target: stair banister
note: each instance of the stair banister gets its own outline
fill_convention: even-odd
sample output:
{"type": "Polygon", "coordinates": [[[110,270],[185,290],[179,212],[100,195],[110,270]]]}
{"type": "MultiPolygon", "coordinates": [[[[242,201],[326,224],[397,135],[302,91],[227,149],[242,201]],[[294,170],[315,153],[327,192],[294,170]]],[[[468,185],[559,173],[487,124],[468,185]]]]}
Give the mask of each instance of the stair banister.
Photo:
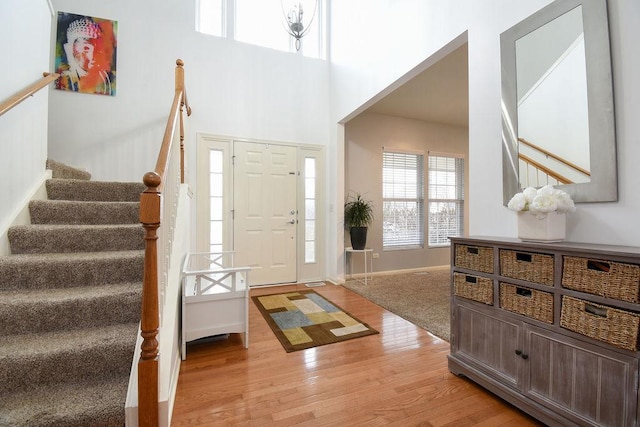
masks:
{"type": "MultiPolygon", "coordinates": [[[[526,169],[525,173],[521,174],[521,184],[523,187],[532,186],[540,186],[550,184],[550,178],[554,180],[559,184],[571,184],[575,182],[559,172],[556,168],[552,169],[549,165],[545,165],[520,151],[518,157],[522,164],[520,167],[526,169]],[[534,171],[536,178],[536,182],[530,182],[530,168],[534,171]],[[543,181],[539,180],[542,173],[543,181]]],[[[588,178],[592,175],[589,171],[539,146],[524,138],[520,137],[518,139],[519,143],[529,147],[533,152],[543,156],[547,159],[554,161],[556,165],[561,165],[563,171],[568,172],[576,172],[574,173],[588,178]]]]}
{"type": "Polygon", "coordinates": [[[2,115],[28,98],[60,77],[60,75],[56,73],[43,72],[43,77],[10,97],[6,100],[0,103],[0,116],[2,115]]]}
{"type": "Polygon", "coordinates": [[[163,297],[167,283],[167,275],[176,214],[177,202],[180,184],[184,182],[184,142],[183,109],[186,105],[187,116],[192,113],[188,104],[184,84],[183,60],[178,59],[176,63],[175,76],[175,93],[160,150],[154,171],[146,173],[143,178],[146,189],[140,196],[140,220],[145,230],[145,254],[141,319],[141,334],[142,340],[140,358],[138,362],[138,425],[156,427],[159,422],[158,402],[159,398],[159,368],[158,337],[164,303],[163,297]]]}

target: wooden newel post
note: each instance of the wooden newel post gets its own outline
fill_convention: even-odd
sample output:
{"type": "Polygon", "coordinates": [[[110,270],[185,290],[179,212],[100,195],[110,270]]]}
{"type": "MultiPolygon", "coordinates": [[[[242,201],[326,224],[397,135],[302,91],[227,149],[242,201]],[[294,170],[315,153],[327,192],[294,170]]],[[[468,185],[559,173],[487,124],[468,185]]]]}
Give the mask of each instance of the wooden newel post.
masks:
{"type": "Polygon", "coordinates": [[[141,355],[138,364],[138,416],[139,426],[157,427],[159,422],[158,405],[158,343],[157,338],[159,327],[157,249],[157,230],[160,226],[161,208],[161,194],[158,189],[161,183],[161,177],[153,171],[144,175],[143,181],[147,188],[141,195],[140,210],[140,220],[145,230],[145,256],[141,319],[141,335],[143,339],[141,347],[141,355]]]}

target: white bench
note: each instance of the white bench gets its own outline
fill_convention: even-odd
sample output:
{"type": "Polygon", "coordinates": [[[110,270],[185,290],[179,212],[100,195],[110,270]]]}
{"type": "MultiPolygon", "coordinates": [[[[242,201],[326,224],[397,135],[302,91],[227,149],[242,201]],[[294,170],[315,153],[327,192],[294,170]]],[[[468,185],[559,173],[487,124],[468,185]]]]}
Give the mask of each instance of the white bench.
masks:
{"type": "Polygon", "coordinates": [[[186,343],[201,338],[230,333],[244,333],[244,347],[249,348],[248,314],[249,286],[248,280],[249,267],[233,267],[233,252],[217,252],[215,253],[191,253],[187,254],[183,263],[181,278],[182,294],[182,335],[181,352],[182,360],[186,360],[186,343]]]}

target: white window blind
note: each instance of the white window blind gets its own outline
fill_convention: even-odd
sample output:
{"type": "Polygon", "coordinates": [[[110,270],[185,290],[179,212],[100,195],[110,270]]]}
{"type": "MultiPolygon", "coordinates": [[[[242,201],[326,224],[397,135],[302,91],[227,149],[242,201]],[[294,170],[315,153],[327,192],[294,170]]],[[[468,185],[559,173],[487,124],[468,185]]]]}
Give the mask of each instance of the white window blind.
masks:
{"type": "Polygon", "coordinates": [[[464,231],[464,159],[458,157],[439,155],[428,155],[428,219],[429,223],[428,230],[428,242],[430,246],[445,246],[450,244],[448,236],[462,236],[464,231]]]}
{"type": "Polygon", "coordinates": [[[414,154],[391,152],[383,152],[383,249],[402,249],[424,247],[424,189],[423,156],[418,154],[414,154]]]}

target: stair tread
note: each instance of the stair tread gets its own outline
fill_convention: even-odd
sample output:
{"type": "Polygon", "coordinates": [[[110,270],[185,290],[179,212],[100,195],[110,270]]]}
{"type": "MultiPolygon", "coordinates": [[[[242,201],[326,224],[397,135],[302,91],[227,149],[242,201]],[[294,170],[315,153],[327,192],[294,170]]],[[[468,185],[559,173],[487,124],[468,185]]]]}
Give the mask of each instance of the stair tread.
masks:
{"type": "Polygon", "coordinates": [[[52,303],[69,301],[89,298],[90,299],[97,299],[101,297],[118,294],[137,293],[141,291],[142,283],[130,282],[116,284],[98,285],[86,287],[58,288],[33,289],[21,290],[12,290],[0,291],[1,300],[0,305],[39,303],[52,303]]]}
{"type": "Polygon", "coordinates": [[[40,224],[36,225],[23,225],[11,227],[7,234],[10,244],[11,252],[15,254],[26,253],[50,253],[54,252],[75,253],[90,251],[107,251],[140,250],[144,249],[144,228],[139,224],[102,224],[98,225],[76,224],[71,225],[53,224],[40,224]]]}
{"type": "Polygon", "coordinates": [[[128,382],[128,377],[115,377],[92,383],[71,383],[48,385],[26,392],[10,393],[0,397],[0,425],[23,426],[67,426],[90,425],[98,426],[117,425],[124,425],[124,411],[128,382]]]}
{"type": "Polygon", "coordinates": [[[52,177],[57,179],[58,178],[70,178],[87,180],[91,179],[91,175],[88,171],[56,161],[52,159],[47,159],[46,164],[46,168],[52,171],[52,177]]]}
{"type": "Polygon", "coordinates": [[[145,250],[116,251],[48,253],[34,253],[16,254],[0,257],[0,289],[8,291],[13,290],[80,287],[113,283],[132,282],[141,281],[143,276],[145,250]]]}
{"type": "Polygon", "coordinates": [[[46,180],[52,183],[61,185],[70,184],[74,184],[91,186],[98,187],[104,186],[109,187],[126,186],[134,188],[140,188],[144,189],[147,187],[141,182],[119,181],[84,180],[82,179],[64,178],[56,178],[46,180]]]}
{"type": "Polygon", "coordinates": [[[96,346],[108,347],[117,343],[131,341],[130,331],[138,331],[138,322],[134,323],[125,323],[98,327],[38,333],[5,336],[1,338],[2,344],[0,348],[0,360],[6,358],[33,358],[42,354],[59,352],[70,347],[79,350],[89,347],[96,346]]]}
{"type": "Polygon", "coordinates": [[[30,202],[29,209],[31,216],[32,224],[129,224],[140,224],[139,211],[139,201],[91,201],[81,200],[77,201],[73,200],[35,200],[30,202]]]}
{"type": "Polygon", "coordinates": [[[135,206],[139,205],[140,201],[113,201],[91,200],[75,200],[53,199],[47,199],[43,200],[33,200],[29,202],[32,204],[47,204],[59,206],[86,206],[93,205],[103,207],[124,205],[129,206],[135,206]]]}
{"type": "Polygon", "coordinates": [[[76,230],[109,229],[119,229],[117,228],[135,229],[142,228],[142,224],[132,224],[126,223],[124,224],[33,224],[12,226],[11,229],[18,230],[57,230],[72,229],[76,230]]]}
{"type": "Polygon", "coordinates": [[[46,183],[48,198],[58,200],[70,200],[117,201],[139,201],[140,195],[147,187],[142,183],[131,182],[97,181],[70,179],[48,179],[46,183]]]}
{"type": "Polygon", "coordinates": [[[0,256],[0,263],[4,262],[9,263],[14,263],[33,262],[34,259],[40,259],[40,261],[53,262],[63,262],[71,260],[89,260],[97,258],[103,259],[134,258],[139,258],[144,256],[144,250],[129,250],[127,251],[109,251],[89,252],[67,253],[48,253],[26,254],[13,254],[5,256],[0,256]]]}

